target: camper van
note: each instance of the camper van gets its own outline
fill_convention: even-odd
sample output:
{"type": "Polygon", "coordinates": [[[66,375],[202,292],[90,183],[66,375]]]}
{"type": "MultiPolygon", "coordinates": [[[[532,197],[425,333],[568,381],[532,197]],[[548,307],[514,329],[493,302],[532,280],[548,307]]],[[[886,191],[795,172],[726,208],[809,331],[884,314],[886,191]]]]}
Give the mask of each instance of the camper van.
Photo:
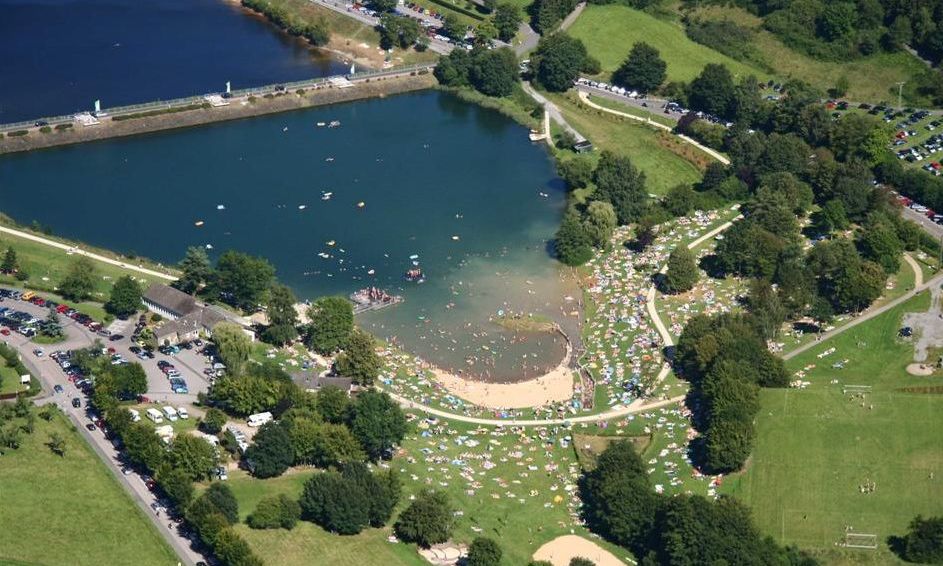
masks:
{"type": "Polygon", "coordinates": [[[185,407],[182,407],[182,406],[177,408],[177,413],[180,419],[181,419],[185,420],[189,418],[189,416],[188,412],[185,407]]]}
{"type": "Polygon", "coordinates": [[[140,412],[134,409],[129,409],[129,412],[131,416],[131,421],[133,422],[137,422],[141,420],[140,412]]]}
{"type": "Polygon", "coordinates": [[[153,408],[149,408],[146,412],[147,417],[151,420],[156,424],[159,424],[163,422],[163,417],[161,413],[157,410],[153,408]]]}
{"type": "Polygon", "coordinates": [[[264,412],[255,414],[249,416],[247,423],[249,427],[258,427],[271,421],[272,421],[273,417],[270,412],[264,412]]]}
{"type": "Polygon", "coordinates": [[[169,406],[163,406],[162,410],[164,414],[169,421],[174,422],[178,420],[178,413],[173,407],[169,406]]]}

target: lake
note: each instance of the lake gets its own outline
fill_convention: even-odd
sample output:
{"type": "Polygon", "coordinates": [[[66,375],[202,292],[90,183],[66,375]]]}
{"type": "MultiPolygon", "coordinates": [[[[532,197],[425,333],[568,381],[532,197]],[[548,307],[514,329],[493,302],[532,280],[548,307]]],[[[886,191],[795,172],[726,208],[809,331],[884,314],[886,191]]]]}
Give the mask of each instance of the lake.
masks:
{"type": "Polygon", "coordinates": [[[498,113],[468,104],[443,91],[424,92],[312,109],[190,129],[0,157],[0,209],[22,223],[38,220],[57,234],[123,252],[132,252],[170,263],[179,261],[188,245],[206,246],[212,256],[231,248],[266,257],[277,267],[278,276],[304,300],[327,294],[347,294],[369,285],[405,296],[405,303],[359,318],[366,328],[441,366],[502,380],[531,376],[561,360],[562,340],[547,334],[514,334],[488,321],[501,312],[522,311],[560,320],[567,291],[558,265],[547,250],[564,207],[565,191],[544,148],[527,141],[527,130],[498,113]],[[407,282],[403,275],[417,263],[424,273],[425,283],[407,282]],[[316,126],[336,119],[341,125],[335,128],[316,126]]]}
{"type": "Polygon", "coordinates": [[[248,16],[238,3],[219,0],[165,0],[146,2],[135,0],[0,0],[0,124],[93,109],[94,100],[100,99],[104,108],[225,90],[225,81],[231,81],[233,89],[340,74],[350,68],[325,52],[310,48],[305,42],[286,35],[260,18],[248,16]]]}

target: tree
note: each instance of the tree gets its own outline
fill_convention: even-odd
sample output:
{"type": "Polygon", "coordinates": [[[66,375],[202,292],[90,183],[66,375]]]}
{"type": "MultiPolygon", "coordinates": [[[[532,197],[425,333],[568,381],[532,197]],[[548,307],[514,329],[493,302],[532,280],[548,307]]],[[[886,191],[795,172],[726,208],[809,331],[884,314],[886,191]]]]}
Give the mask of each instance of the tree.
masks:
{"type": "Polygon", "coordinates": [[[208,434],[217,434],[221,432],[227,421],[227,417],[223,411],[214,407],[210,407],[206,412],[201,423],[201,429],[208,434]]]}
{"type": "Polygon", "coordinates": [[[665,80],[667,65],[661,58],[658,50],[647,43],[639,42],[634,44],[627,58],[615,72],[612,78],[613,83],[630,89],[645,93],[656,90],[665,80]]]}
{"type": "Polygon", "coordinates": [[[188,506],[184,515],[187,522],[196,532],[204,543],[212,547],[215,543],[220,533],[230,527],[230,523],[209,499],[201,496],[188,506]]]}
{"type": "Polygon", "coordinates": [[[493,20],[498,33],[498,38],[505,42],[509,42],[517,33],[519,27],[523,20],[523,16],[520,9],[517,5],[509,3],[500,3],[494,10],[493,20]]]}
{"type": "Polygon", "coordinates": [[[155,473],[155,478],[156,482],[171,501],[176,508],[181,510],[186,508],[188,504],[192,501],[194,494],[193,478],[184,470],[174,468],[168,463],[162,463],[155,473]]]}
{"type": "Polygon", "coordinates": [[[665,287],[669,292],[676,293],[686,292],[693,288],[699,278],[699,271],[694,254],[684,245],[682,244],[675,247],[669,256],[667,264],[667,270],[664,281],[665,287]]]}
{"type": "Polygon", "coordinates": [[[618,223],[617,215],[613,207],[609,202],[597,201],[593,201],[588,205],[583,225],[584,231],[589,237],[594,246],[601,249],[608,249],[610,246],[610,241],[618,223]]]}
{"type": "Polygon", "coordinates": [[[400,515],[394,527],[395,532],[398,537],[406,542],[415,543],[421,547],[426,548],[434,544],[445,542],[450,536],[454,521],[453,512],[446,495],[440,491],[424,490],[417,494],[414,500],[400,515]]]}
{"type": "Polygon", "coordinates": [[[519,80],[519,73],[517,59],[513,51],[509,48],[489,49],[478,47],[472,53],[472,62],[469,72],[469,79],[472,85],[480,92],[489,96],[500,97],[509,96],[513,91],[519,80]]]}
{"type": "Polygon", "coordinates": [[[289,434],[281,423],[269,422],[262,426],[254,438],[254,443],[245,451],[245,458],[252,462],[252,472],[255,477],[266,478],[279,476],[287,470],[294,462],[294,452],[289,434]]]}
{"type": "Polygon", "coordinates": [[[628,157],[620,156],[608,151],[603,151],[594,173],[594,178],[597,188],[592,199],[610,202],[615,210],[620,224],[629,224],[639,219],[644,213],[647,207],[648,196],[645,187],[646,176],[636,168],[628,157]]]}
{"type": "Polygon", "coordinates": [[[227,484],[219,482],[214,482],[209,487],[201,496],[207,498],[226,519],[232,525],[239,522],[239,517],[238,502],[233,492],[227,484]]]}
{"type": "Polygon", "coordinates": [[[593,162],[585,156],[578,155],[572,158],[562,161],[558,161],[557,170],[558,174],[566,183],[569,190],[584,188],[592,181],[593,175],[593,162]]]}
{"type": "Polygon", "coordinates": [[[131,423],[122,439],[129,457],[133,464],[143,467],[151,471],[156,471],[166,457],[166,450],[160,439],[156,434],[153,427],[143,422],[131,423]]]}
{"type": "Polygon", "coordinates": [[[115,283],[111,291],[110,297],[104,306],[106,311],[118,317],[123,319],[136,312],[141,306],[141,301],[142,291],[140,286],[130,275],[126,275],[119,278],[115,283]]]}
{"type": "Polygon", "coordinates": [[[168,456],[170,463],[175,470],[184,472],[191,481],[207,479],[216,467],[217,463],[217,455],[214,446],[201,437],[186,434],[176,435],[171,445],[168,456]]]}
{"type": "Polygon", "coordinates": [[[322,467],[339,466],[356,462],[362,462],[366,456],[358,440],[346,426],[338,424],[323,423],[315,425],[313,438],[309,448],[308,456],[310,462],[322,467]]]}
{"type": "Polygon", "coordinates": [[[569,89],[586,63],[588,57],[585,47],[581,41],[573,38],[563,32],[558,32],[540,39],[533,60],[537,81],[545,88],[551,91],[562,92],[569,89]]]}
{"type": "Polygon", "coordinates": [[[95,268],[91,260],[84,256],[80,256],[73,261],[68,270],[65,277],[59,285],[59,291],[61,295],[67,299],[75,301],[83,301],[91,297],[95,286],[95,268]]]}
{"type": "Polygon", "coordinates": [[[2,263],[0,263],[0,273],[9,274],[17,272],[19,266],[16,252],[12,247],[8,247],[4,255],[2,263]]]}
{"type": "Polygon", "coordinates": [[[859,245],[862,255],[880,265],[886,274],[890,275],[899,272],[901,257],[903,251],[903,245],[898,237],[896,229],[887,222],[882,221],[868,222],[860,236],[859,245]]]}
{"type": "Polygon", "coordinates": [[[712,115],[726,118],[732,113],[735,94],[735,87],[732,75],[725,65],[712,63],[706,65],[699,76],[692,81],[687,90],[689,105],[692,109],[702,111],[712,115]]]}
{"type": "Polygon", "coordinates": [[[410,17],[397,15],[390,13],[384,13],[380,18],[381,47],[388,49],[395,47],[406,49],[413,45],[422,33],[422,29],[418,22],[410,17]]]}
{"type": "Polygon", "coordinates": [[[449,12],[444,19],[442,28],[444,35],[454,40],[459,41],[464,40],[466,34],[464,26],[455,13],[449,12]]]}
{"type": "Polygon", "coordinates": [[[222,254],[217,262],[215,273],[212,283],[215,294],[223,301],[233,306],[249,311],[256,311],[263,301],[264,295],[275,281],[275,269],[267,260],[230,250],[222,254]]]}
{"type": "Polygon", "coordinates": [[[373,337],[365,332],[359,329],[352,332],[342,353],[337,357],[336,364],[337,372],[344,376],[352,378],[355,383],[362,386],[371,386],[379,375],[382,365],[382,361],[376,351],[376,346],[373,337]]]}
{"type": "Polygon", "coordinates": [[[476,537],[472,542],[469,548],[466,562],[467,566],[500,566],[502,555],[502,551],[499,545],[493,539],[485,537],[476,537]]]}
{"type": "Polygon", "coordinates": [[[253,375],[242,375],[236,376],[228,375],[212,384],[209,394],[210,399],[231,413],[244,416],[272,409],[276,406],[281,396],[281,386],[280,382],[266,377],[253,375]]]}
{"type": "Polygon", "coordinates": [[[369,524],[370,504],[366,493],[355,484],[335,471],[316,474],[306,481],[299,502],[302,512],[302,517],[318,524],[327,530],[343,535],[357,534],[369,524]]]}
{"type": "Polygon", "coordinates": [[[177,288],[186,293],[192,294],[196,292],[211,279],[213,272],[209,258],[204,248],[200,247],[189,247],[184,258],[179,265],[181,272],[181,276],[174,284],[177,288]]]}
{"type": "Polygon", "coordinates": [[[573,557],[570,561],[568,566],[595,566],[595,562],[586,558],[582,557],[573,557]]]}
{"type": "Polygon", "coordinates": [[[255,555],[247,542],[234,531],[229,528],[225,528],[218,533],[213,549],[217,559],[225,566],[263,566],[263,562],[259,557],[255,555]]]}
{"type": "Polygon", "coordinates": [[[225,365],[229,374],[235,376],[241,375],[251,352],[251,341],[241,327],[233,323],[225,322],[215,325],[212,338],[220,358],[225,365]]]}
{"type": "Polygon", "coordinates": [[[369,3],[371,7],[379,12],[392,12],[396,9],[397,4],[396,0],[370,0],[369,3]]]}
{"type": "Polygon", "coordinates": [[[286,285],[276,284],[271,288],[267,302],[267,312],[269,324],[262,333],[262,339],[268,343],[279,346],[285,345],[295,339],[298,334],[297,328],[298,320],[298,315],[295,309],[296,298],[290,289],[286,285]]]}
{"type": "Polygon", "coordinates": [[[588,234],[577,210],[569,210],[564,216],[559,227],[554,240],[554,248],[557,258],[566,265],[575,266],[584,264],[593,257],[592,242],[592,237],[588,234]]]}
{"type": "Polygon", "coordinates": [[[283,494],[266,497],[260,500],[255,510],[247,518],[246,522],[251,529],[269,529],[282,528],[288,530],[293,529],[301,515],[301,508],[298,502],[283,494]]]}
{"type": "Polygon", "coordinates": [[[67,448],[67,441],[59,432],[54,432],[49,435],[49,440],[47,444],[52,452],[64,458],[67,448]]]}
{"type": "Polygon", "coordinates": [[[315,403],[316,408],[319,414],[323,417],[325,421],[336,424],[344,423],[350,402],[349,398],[345,392],[336,386],[325,386],[318,391],[315,403]]]}
{"type": "Polygon", "coordinates": [[[351,304],[346,298],[336,296],[318,298],[308,310],[308,317],[311,322],[307,328],[305,342],[308,347],[322,354],[330,354],[344,347],[353,330],[353,309],[351,304]]]}
{"type": "Polygon", "coordinates": [[[348,423],[352,433],[358,438],[368,457],[372,460],[378,460],[395,445],[402,441],[406,431],[406,419],[398,404],[390,398],[387,393],[369,390],[361,393],[351,407],[348,423]]]}
{"type": "Polygon", "coordinates": [[[493,19],[486,19],[478,23],[474,30],[474,45],[481,47],[488,47],[494,39],[498,36],[498,31],[493,19]]]}
{"type": "Polygon", "coordinates": [[[925,563],[943,563],[943,517],[932,517],[925,519],[920,514],[911,521],[908,532],[903,541],[903,558],[910,562],[925,563]]]}

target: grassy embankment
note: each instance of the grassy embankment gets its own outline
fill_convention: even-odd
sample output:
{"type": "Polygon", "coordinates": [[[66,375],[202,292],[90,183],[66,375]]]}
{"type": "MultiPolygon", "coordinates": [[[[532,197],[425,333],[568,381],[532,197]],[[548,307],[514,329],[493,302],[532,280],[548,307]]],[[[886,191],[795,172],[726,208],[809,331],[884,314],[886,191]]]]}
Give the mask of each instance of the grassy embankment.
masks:
{"type": "Polygon", "coordinates": [[[22,444],[18,450],[6,450],[0,462],[0,482],[4,501],[0,508],[0,564],[69,564],[78,565],[127,564],[165,566],[177,563],[177,558],[148,520],[129,498],[111,474],[64,417],[58,414],[50,423],[37,417],[34,433],[22,436],[22,444]],[[66,439],[66,454],[61,457],[54,454],[46,444],[54,431],[66,439]]]}
{"type": "Polygon", "coordinates": [[[943,395],[908,393],[901,388],[943,384],[941,377],[913,377],[904,372],[913,355],[912,343],[896,338],[903,313],[928,309],[929,297],[926,292],[889,311],[787,362],[789,371],[806,370],[803,379],[812,383],[807,388],[762,390],[754,455],[743,473],[727,478],[723,489],[748,503],[760,528],[781,543],[791,543],[820,552],[829,563],[867,562],[884,564],[897,562],[887,548],[886,538],[905,533],[909,521],[917,514],[936,515],[943,513],[943,485],[939,472],[943,464],[943,449],[939,441],[943,428],[943,395]],[[876,551],[839,549],[835,546],[850,525],[855,532],[876,534],[880,548],[876,551]],[[863,385],[873,387],[862,400],[842,391],[845,385],[863,385]],[[861,493],[859,486],[874,481],[873,493],[861,493]],[[833,363],[846,360],[843,369],[833,368],[833,363]],[[819,355],[834,347],[834,352],[819,359],[819,355]]]}
{"type": "MultiPolygon", "coordinates": [[[[912,85],[918,84],[914,77],[925,71],[925,66],[916,58],[905,52],[879,54],[846,61],[823,61],[811,58],[788,47],[775,35],[763,29],[761,19],[739,8],[728,6],[710,6],[691,11],[693,16],[705,19],[721,20],[726,19],[753,30],[754,36],[751,43],[763,64],[772,68],[779,78],[797,78],[824,89],[834,86],[836,80],[841,77],[846,78],[849,86],[846,97],[851,100],[872,102],[889,101],[896,103],[897,83],[902,81],[912,85]]],[[[904,99],[907,104],[923,105],[927,102],[905,86],[904,99]]]]}
{"type": "MultiPolygon", "coordinates": [[[[912,78],[924,70],[922,63],[907,53],[879,54],[850,61],[830,62],[813,59],[789,48],[774,35],[762,29],[760,19],[738,8],[714,6],[692,10],[690,16],[705,19],[727,19],[753,30],[754,61],[748,60],[738,61],[711,48],[697,43],[688,38],[678,12],[668,12],[666,17],[656,17],[645,12],[618,5],[590,5],[570,30],[571,35],[582,39],[591,54],[600,60],[603,70],[602,77],[608,77],[623,61],[634,43],[644,41],[656,47],[667,64],[668,81],[691,81],[707,63],[724,63],[736,77],[753,74],[762,80],[774,78],[781,81],[790,78],[802,79],[824,90],[833,86],[838,78],[844,76],[849,84],[847,97],[852,100],[875,102],[894,99],[890,91],[900,80],[916,84],[912,78]]],[[[905,100],[912,104],[922,104],[926,102],[905,90],[905,100]]]]}
{"type": "MultiPolygon", "coordinates": [[[[29,280],[21,281],[11,275],[0,275],[0,285],[29,288],[42,292],[43,296],[62,302],[66,302],[97,320],[103,320],[106,316],[101,303],[107,300],[113,283],[122,275],[130,275],[145,287],[151,283],[166,281],[117,266],[90,259],[95,268],[95,300],[76,304],[65,300],[55,293],[56,286],[66,275],[72,264],[80,256],[71,254],[64,250],[5,233],[0,233],[0,253],[4,253],[9,246],[16,251],[20,268],[29,275],[29,280]]],[[[56,237],[37,234],[43,237],[77,247],[133,265],[164,272],[171,271],[141,258],[126,258],[112,252],[93,248],[56,237]]],[[[4,221],[3,224],[12,227],[12,223],[4,221]]]]}

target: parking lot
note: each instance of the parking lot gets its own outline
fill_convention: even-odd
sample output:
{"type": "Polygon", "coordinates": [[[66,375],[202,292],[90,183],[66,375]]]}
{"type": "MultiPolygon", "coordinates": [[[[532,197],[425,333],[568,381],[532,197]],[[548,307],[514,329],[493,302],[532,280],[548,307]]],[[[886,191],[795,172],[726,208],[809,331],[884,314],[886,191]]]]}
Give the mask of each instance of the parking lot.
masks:
{"type": "Polygon", "coordinates": [[[35,332],[28,332],[46,318],[49,312],[47,305],[18,299],[8,290],[0,291],[0,308],[10,309],[4,313],[18,313],[14,319],[0,314],[0,338],[28,356],[44,371],[55,377],[55,383],[70,392],[81,393],[89,383],[69,365],[53,359],[52,354],[85,348],[100,340],[106,355],[110,356],[113,363],[139,362],[144,369],[148,380],[147,400],[154,402],[165,402],[174,406],[186,405],[194,402],[198,394],[208,391],[211,378],[205,373],[212,369],[207,357],[199,353],[201,347],[193,344],[190,349],[180,348],[178,352],[165,354],[158,351],[146,356],[141,347],[131,341],[136,319],[114,322],[107,329],[85,317],[73,318],[67,315],[70,309],[64,309],[58,317],[66,338],[61,343],[39,346],[30,341],[35,332]],[[169,376],[158,366],[160,362],[172,364],[177,376],[185,383],[187,389],[175,388],[169,376]],[[3,322],[19,322],[11,327],[3,322]]]}

